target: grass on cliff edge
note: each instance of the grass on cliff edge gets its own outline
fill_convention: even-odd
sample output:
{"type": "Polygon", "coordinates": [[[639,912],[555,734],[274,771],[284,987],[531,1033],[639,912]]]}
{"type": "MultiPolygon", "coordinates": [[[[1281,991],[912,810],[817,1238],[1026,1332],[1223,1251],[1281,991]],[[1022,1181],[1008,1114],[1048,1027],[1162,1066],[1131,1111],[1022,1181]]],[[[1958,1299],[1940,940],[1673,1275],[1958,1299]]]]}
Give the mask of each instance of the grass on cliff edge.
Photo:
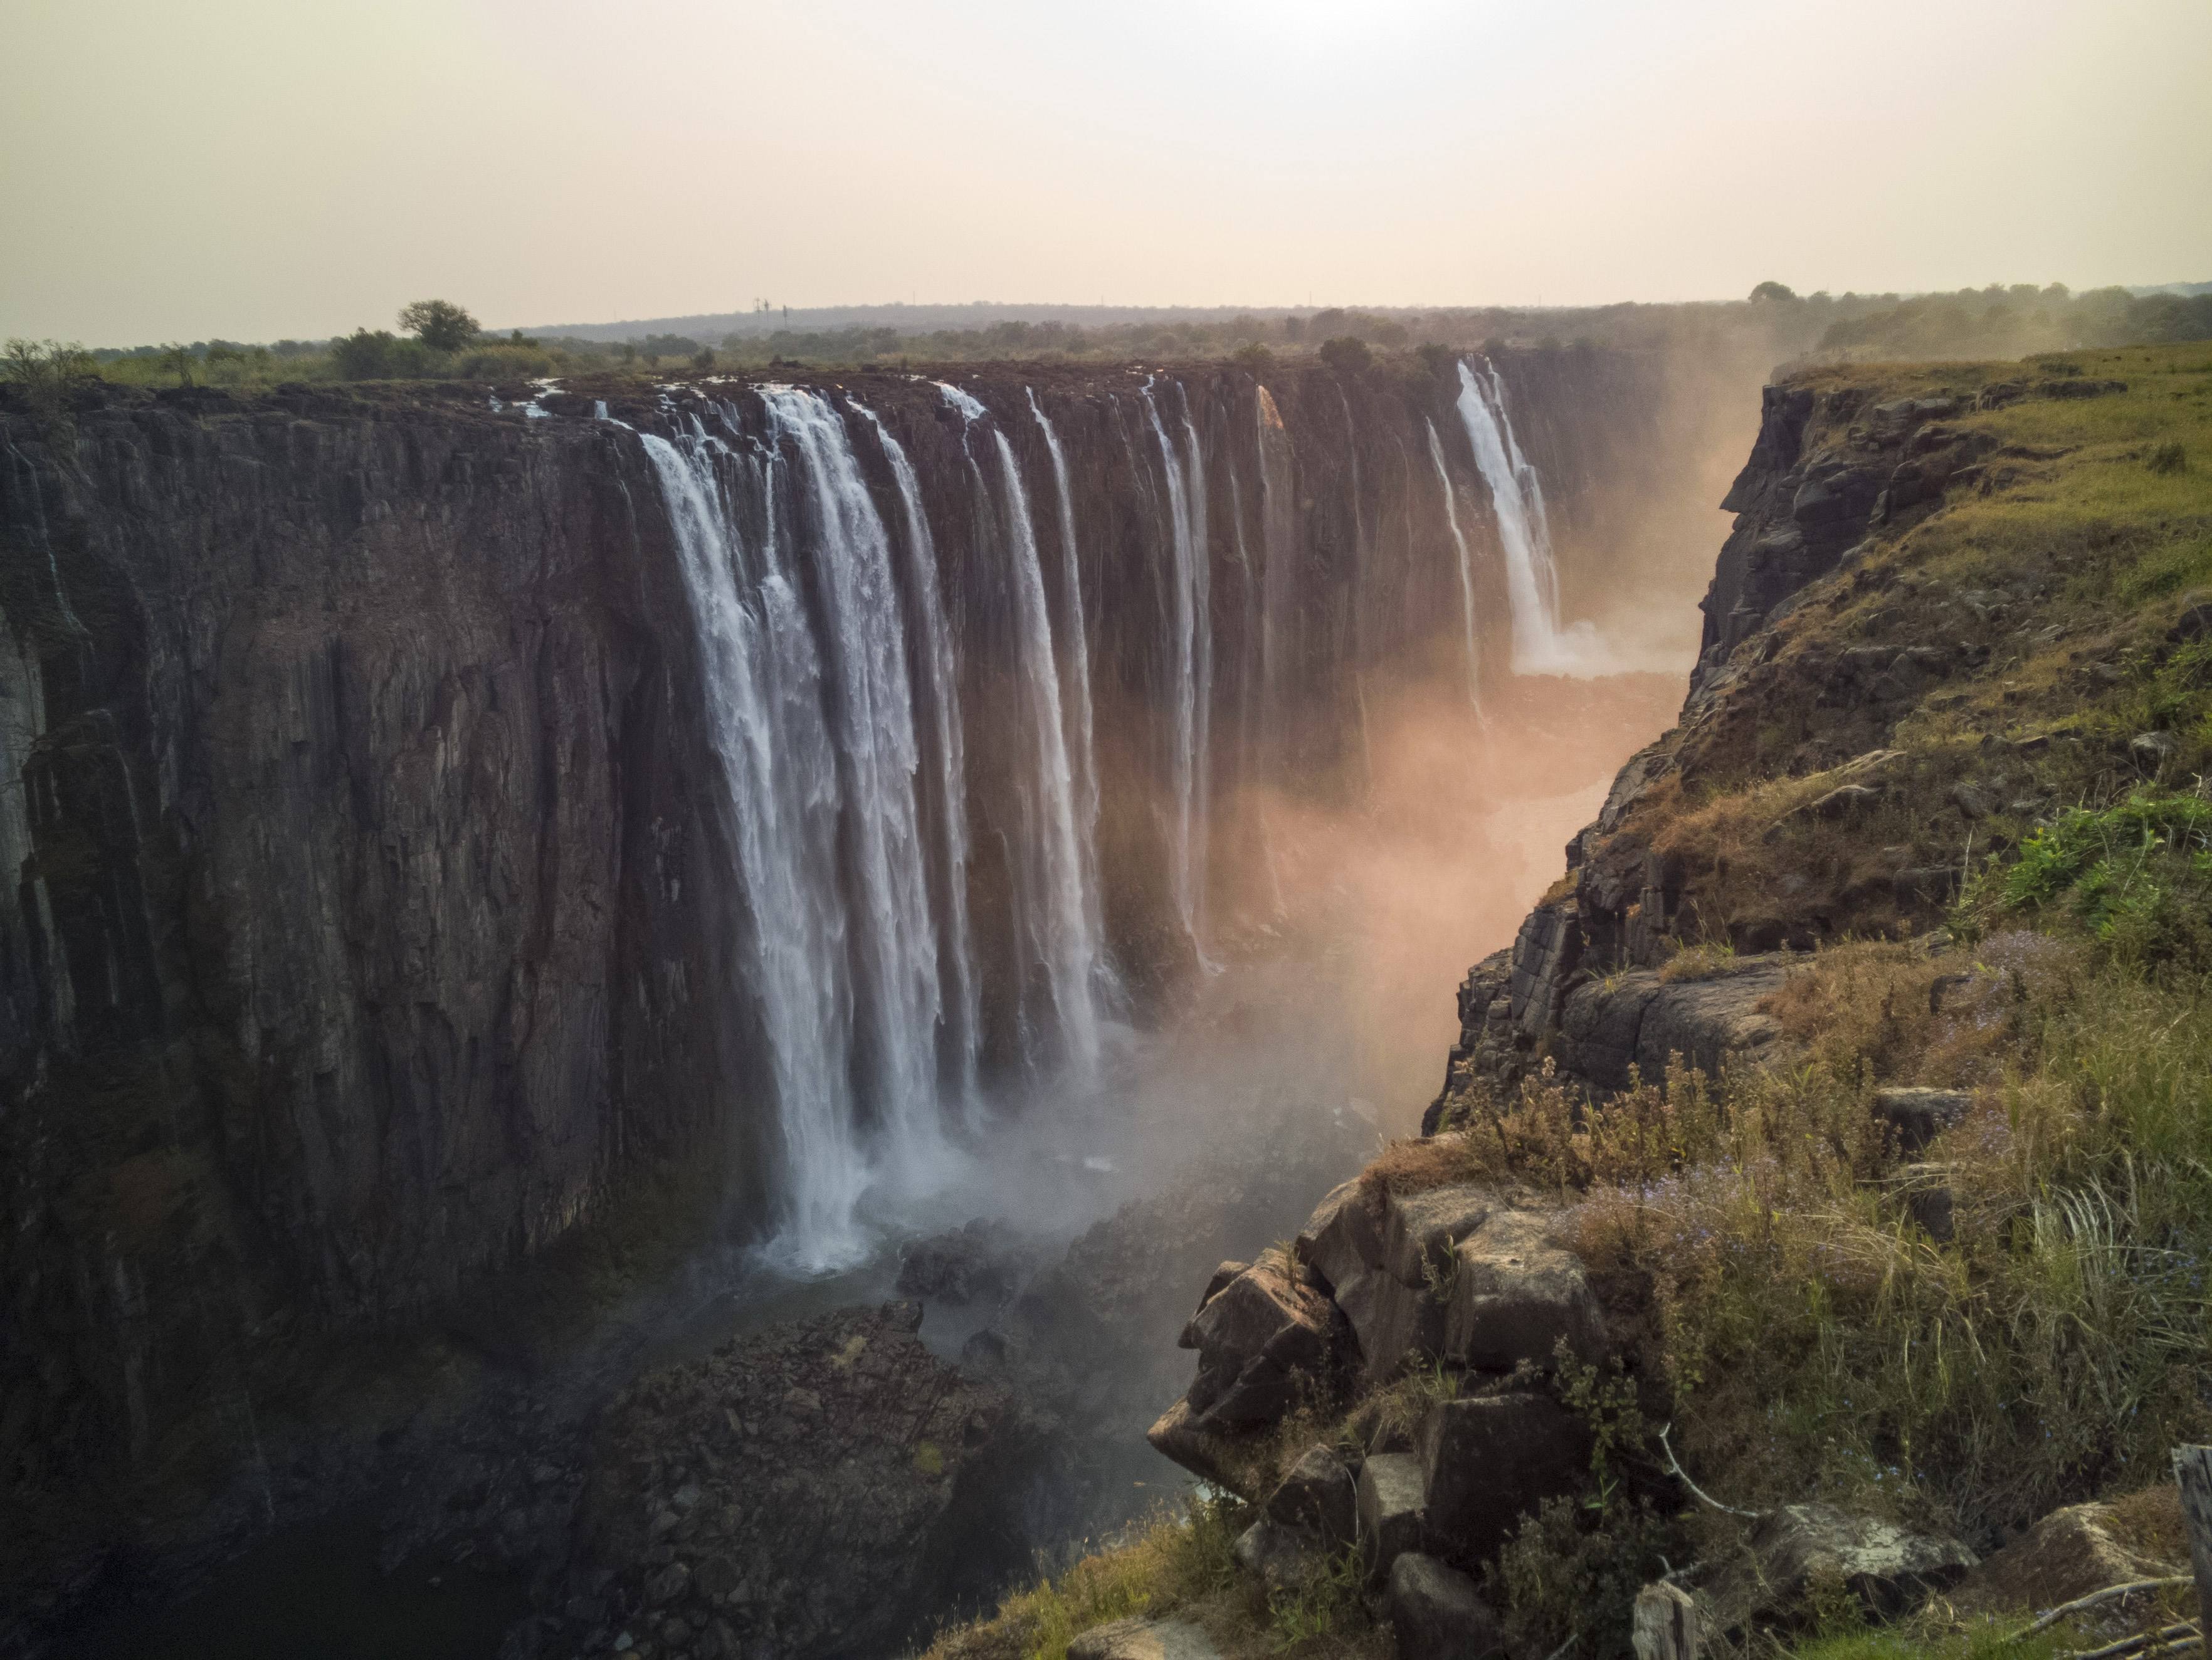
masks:
{"type": "Polygon", "coordinates": [[[1360,1605],[1358,1573],[1340,1563],[1313,1575],[1310,1582],[1270,1596],[1237,1567],[1231,1549],[1251,1513],[1231,1496],[1194,1497],[1181,1514],[1163,1511],[1104,1548],[1006,1596],[994,1615],[940,1633],[923,1660],[1065,1660],[1069,1641],[1083,1632],[1123,1618],[1171,1616],[1204,1627],[1230,1660],[1267,1655],[1358,1657],[1382,1660],[1390,1650],[1360,1605]]]}

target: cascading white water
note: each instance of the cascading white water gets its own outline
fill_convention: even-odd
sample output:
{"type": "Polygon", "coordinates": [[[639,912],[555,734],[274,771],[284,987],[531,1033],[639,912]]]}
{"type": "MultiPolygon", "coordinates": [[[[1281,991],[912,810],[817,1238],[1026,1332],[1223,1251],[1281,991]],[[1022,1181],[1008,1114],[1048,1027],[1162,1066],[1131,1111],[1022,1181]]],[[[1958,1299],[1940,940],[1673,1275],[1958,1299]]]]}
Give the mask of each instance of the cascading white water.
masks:
{"type": "MultiPolygon", "coordinates": [[[[1057,1025],[1058,1061],[1079,1079],[1095,1074],[1101,1050],[1096,991],[1103,944],[1091,924],[1100,908],[1087,892],[1077,829],[1074,785],[1069,758],[1052,626],[1028,496],[1011,444],[984,406],[957,386],[941,386],[946,401],[963,415],[969,435],[984,420],[1000,464],[1003,521],[1008,544],[1024,722],[1032,744],[1032,789],[1024,793],[1036,818],[1015,854],[1019,865],[1016,897],[1024,944],[1032,961],[1042,968],[1057,1025]]],[[[1032,1050],[1032,1066],[1047,1058],[1032,1050]]]]}
{"type": "Polygon", "coordinates": [[[921,659],[927,671],[937,759],[938,792],[944,818],[942,866],[946,902],[945,944],[951,968],[952,1005],[947,1037],[953,1084],[963,1116],[972,1124],[980,1103],[979,1059],[981,1030],[979,979],[974,962],[967,888],[970,851],[965,775],[965,750],[954,641],[944,607],[936,549],[923,508],[919,479],[905,450],[872,410],[852,399],[849,407],[871,423],[891,470],[901,502],[913,574],[911,585],[921,617],[921,659]]]}
{"type": "Polygon", "coordinates": [[[881,1125],[885,1152],[902,1171],[942,1152],[938,1084],[938,1032],[944,1006],[915,783],[920,757],[890,538],[865,482],[844,422],[823,396],[807,391],[763,388],[773,436],[793,444],[799,460],[792,479],[817,532],[829,714],[834,727],[834,760],[850,807],[845,814],[858,1019],[869,1039],[860,1053],[870,1065],[861,1110],[881,1125]]]}
{"type": "Polygon", "coordinates": [[[1455,548],[1462,607],[1465,659],[1469,700],[1479,716],[1481,713],[1479,652],[1471,554],[1457,514],[1455,491],[1449,474],[1439,436],[1433,421],[1425,423],[1430,453],[1443,491],[1448,525],[1455,548]]]}
{"type": "Polygon", "coordinates": [[[1502,379],[1492,364],[1480,376],[1462,359],[1458,366],[1462,389],[1457,405],[1480,472],[1492,494],[1495,520],[1504,558],[1513,642],[1512,665],[1516,673],[1584,674],[1598,671],[1595,631],[1586,623],[1562,631],[1558,622],[1558,584],[1540,483],[1512,435],[1502,379]]]}
{"type": "Polygon", "coordinates": [[[1160,449],[1169,497],[1170,538],[1173,560],[1172,616],[1175,712],[1170,758],[1174,799],[1171,833],[1171,888],[1180,919],[1200,964],[1213,969],[1204,939],[1211,672],[1210,575],[1206,544],[1203,463],[1185,400],[1182,423],[1192,450],[1187,463],[1170,439],[1148,380],[1141,393],[1148,421],[1160,449]]]}
{"type": "Polygon", "coordinates": [[[1097,770],[1088,634],[1076,542],[1075,518],[1070,476],[1058,435],[1031,390],[1024,388],[1030,408],[1048,447],[1054,477],[1061,555],[1062,584],[1066,598],[1066,627],[1060,631],[1070,727],[1068,741],[1075,787],[1075,806],[1086,933],[1094,946],[1093,996],[1107,1007],[1120,1000],[1120,987],[1107,949],[1097,852],[1100,798],[1097,770]]]}
{"type": "Polygon", "coordinates": [[[844,972],[844,919],[833,860],[840,806],[835,754],[819,703],[820,665],[799,599],[764,538],[761,563],[749,562],[714,465],[715,446],[694,429],[674,442],[649,433],[639,436],[663,489],[699,639],[709,734],[722,763],[732,828],[751,923],[750,979],[760,1006],[782,1151],[778,1249],[795,1268],[829,1270],[860,1252],[853,1214],[866,1183],[848,1071],[850,995],[844,972]]]}
{"type": "Polygon", "coordinates": [[[1263,774],[1270,781],[1279,781],[1286,765],[1282,721],[1290,702],[1290,688],[1286,680],[1297,592],[1295,558],[1295,498],[1289,437],[1282,417],[1267,387],[1255,387],[1255,415],[1261,470],[1262,555],[1261,623],[1261,740],[1263,774]]]}

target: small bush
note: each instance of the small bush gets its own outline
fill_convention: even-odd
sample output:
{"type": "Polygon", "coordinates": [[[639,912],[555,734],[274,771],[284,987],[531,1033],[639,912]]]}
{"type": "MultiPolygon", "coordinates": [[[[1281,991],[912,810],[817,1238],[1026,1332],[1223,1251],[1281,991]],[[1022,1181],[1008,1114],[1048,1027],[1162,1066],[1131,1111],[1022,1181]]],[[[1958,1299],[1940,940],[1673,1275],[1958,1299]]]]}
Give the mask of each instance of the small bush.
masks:
{"type": "Polygon", "coordinates": [[[51,428],[66,428],[69,423],[69,398],[76,390],[96,380],[96,366],[89,354],[75,345],[11,338],[0,351],[0,376],[19,389],[37,422],[51,428]]]}
{"type": "Polygon", "coordinates": [[[1663,1572],[1662,1558],[1673,1541],[1670,1529],[1648,1505],[1620,1506],[1608,1515],[1591,1511],[1567,1496],[1546,1499],[1484,1570],[1485,1590],[1492,1603],[1502,1610],[1509,1646],[1516,1653],[1550,1655],[1570,1636],[1579,1638],[1577,1653],[1602,1660],[1629,1654],[1632,1606],[1638,1590],[1663,1572]]]}
{"type": "Polygon", "coordinates": [[[340,379],[352,380],[422,378],[436,373],[443,364],[420,340],[404,339],[387,331],[371,331],[362,327],[350,335],[333,341],[331,350],[333,373],[340,379]]]}
{"type": "Polygon", "coordinates": [[[2152,473],[2160,475],[2171,475],[2185,471],[2187,467],[2186,453],[2178,441],[2168,441],[2154,446],[2146,457],[2145,465],[2152,473]]]}

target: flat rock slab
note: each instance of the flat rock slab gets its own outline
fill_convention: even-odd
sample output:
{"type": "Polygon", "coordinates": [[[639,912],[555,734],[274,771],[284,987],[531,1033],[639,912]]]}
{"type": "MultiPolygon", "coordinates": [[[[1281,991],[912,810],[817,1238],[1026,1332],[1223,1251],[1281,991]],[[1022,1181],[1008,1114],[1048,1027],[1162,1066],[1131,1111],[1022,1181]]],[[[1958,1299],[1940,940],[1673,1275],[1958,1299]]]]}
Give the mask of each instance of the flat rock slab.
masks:
{"type": "Polygon", "coordinates": [[[1893,1618],[1960,1582],[1978,1560],[1971,1550],[1957,1540],[1914,1534],[1891,1523],[1818,1504],[1784,1506],[1765,1517],[1753,1531],[1748,1560],[1730,1566],[1710,1589],[1726,1629],[1762,1614],[1800,1613],[1809,1590],[1815,1583],[1840,1584],[1877,1620],[1893,1618]]]}
{"type": "Polygon", "coordinates": [[[1220,1660],[1219,1650],[1200,1627],[1186,1622],[1173,1620],[1150,1621],[1132,1617],[1094,1628],[1071,1639],[1066,1651],[1068,1660],[1220,1660]]]}
{"type": "Polygon", "coordinates": [[[1780,988],[1797,958],[1785,954],[1741,957],[1729,972],[1709,979],[1667,981],[1656,970],[1638,970],[1582,985],[1569,995],[1560,1018],[1565,1067],[1606,1089],[1626,1088],[1632,1066],[1646,1081],[1660,1081],[1673,1055],[1717,1078],[1727,1061],[1766,1049],[1782,1037],[1779,1023],[1757,1007],[1764,998],[1780,988]]]}
{"type": "Polygon", "coordinates": [[[2185,1572],[2186,1565],[2160,1559],[2132,1548],[2114,1535],[2112,1506],[2093,1503],[2065,1507],[2045,1517],[2025,1534],[1984,1560],[1946,1594],[1945,1599],[1959,1614],[1972,1616],[2051,1608],[2116,1585],[2185,1572]]]}

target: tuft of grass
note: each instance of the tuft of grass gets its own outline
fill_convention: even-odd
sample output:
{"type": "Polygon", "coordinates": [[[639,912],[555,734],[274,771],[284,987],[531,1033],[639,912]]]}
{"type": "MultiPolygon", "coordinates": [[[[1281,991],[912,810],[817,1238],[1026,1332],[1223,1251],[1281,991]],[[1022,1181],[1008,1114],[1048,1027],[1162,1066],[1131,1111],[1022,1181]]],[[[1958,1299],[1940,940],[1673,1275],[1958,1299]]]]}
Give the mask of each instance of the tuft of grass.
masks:
{"type": "Polygon", "coordinates": [[[1737,953],[1731,944],[1710,942],[1684,946],[1662,965],[1658,972],[1661,981],[1669,983],[1725,977],[1738,970],[1737,953]]]}
{"type": "Polygon", "coordinates": [[[1268,1602],[1273,1648],[1280,1653],[1310,1644],[1327,1644],[1365,1631],[1371,1623],[1362,1595],[1366,1578],[1364,1560],[1357,1545],[1328,1557],[1294,1585],[1273,1594],[1268,1602]]]}
{"type": "Polygon", "coordinates": [[[1163,1511],[1107,1548],[1078,1560],[1056,1577],[1048,1575],[1006,1597],[992,1617],[941,1633],[926,1652],[924,1660],[1064,1660],[1070,1639],[1092,1627],[1133,1615],[1156,1616],[1219,1594],[1236,1584],[1238,1572],[1232,1551],[1236,1539],[1250,1519],[1247,1507],[1230,1495],[1194,1497],[1180,1516],[1163,1511]]]}

